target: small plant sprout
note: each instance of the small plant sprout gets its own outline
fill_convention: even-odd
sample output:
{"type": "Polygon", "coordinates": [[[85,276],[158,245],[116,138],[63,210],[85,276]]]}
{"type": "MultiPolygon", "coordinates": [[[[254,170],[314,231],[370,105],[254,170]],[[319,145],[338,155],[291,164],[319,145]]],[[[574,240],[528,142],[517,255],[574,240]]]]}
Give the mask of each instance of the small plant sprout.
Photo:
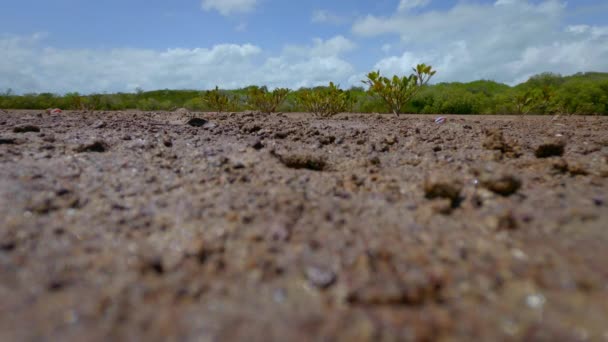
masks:
{"type": "Polygon", "coordinates": [[[419,64],[413,69],[414,73],[409,76],[398,77],[396,74],[390,79],[381,75],[379,71],[371,72],[367,75],[367,80],[361,81],[368,86],[368,92],[373,95],[379,96],[390,110],[396,115],[400,114],[404,106],[418,93],[422,86],[426,85],[436,72],[430,65],[423,64],[419,64]]]}

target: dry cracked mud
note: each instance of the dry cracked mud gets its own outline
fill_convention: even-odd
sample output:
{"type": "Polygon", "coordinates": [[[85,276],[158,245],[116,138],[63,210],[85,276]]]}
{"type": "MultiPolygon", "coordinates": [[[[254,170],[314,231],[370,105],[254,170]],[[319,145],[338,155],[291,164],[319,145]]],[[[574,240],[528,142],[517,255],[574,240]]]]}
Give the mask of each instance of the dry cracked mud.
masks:
{"type": "Polygon", "coordinates": [[[81,341],[138,340],[220,341],[229,340],[342,340],[346,341],[405,340],[607,340],[608,334],[608,117],[572,117],[448,116],[446,124],[435,124],[431,116],[342,115],[325,121],[306,114],[100,112],[48,114],[43,111],[7,111],[0,118],[0,341],[77,340],[81,341]]]}

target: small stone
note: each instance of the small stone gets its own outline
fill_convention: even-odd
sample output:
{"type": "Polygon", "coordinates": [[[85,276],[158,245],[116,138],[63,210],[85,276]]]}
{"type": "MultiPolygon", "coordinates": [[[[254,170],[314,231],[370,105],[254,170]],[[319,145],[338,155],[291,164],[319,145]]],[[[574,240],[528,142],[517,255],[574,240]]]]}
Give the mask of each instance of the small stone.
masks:
{"type": "Polygon", "coordinates": [[[542,308],[544,305],[546,301],[545,297],[541,294],[531,294],[526,297],[526,303],[530,308],[537,309],[542,308]]]}
{"type": "Polygon", "coordinates": [[[315,286],[321,288],[326,288],[330,286],[335,282],[336,276],[334,272],[328,269],[321,267],[314,266],[310,266],[306,268],[306,275],[309,281],[315,286]]]}
{"type": "Polygon", "coordinates": [[[482,186],[493,192],[506,197],[511,195],[515,193],[521,186],[521,181],[517,177],[507,174],[498,174],[498,175],[488,172],[480,176],[480,182],[482,186]]]}
{"type": "Polygon", "coordinates": [[[249,144],[249,146],[256,150],[260,150],[260,149],[264,148],[264,145],[261,139],[257,138],[255,139],[253,139],[249,144]]]}
{"type": "Polygon", "coordinates": [[[27,124],[23,124],[25,125],[18,125],[13,128],[13,132],[16,133],[38,132],[40,132],[40,128],[38,126],[27,124]]]}
{"type": "Polygon", "coordinates": [[[276,139],[284,139],[290,135],[292,133],[289,131],[278,131],[280,132],[275,132],[273,136],[276,139]]]}
{"type": "Polygon", "coordinates": [[[207,124],[208,122],[207,120],[200,118],[192,118],[187,121],[187,125],[194,127],[201,127],[207,124]]]}
{"type": "Polygon", "coordinates": [[[100,139],[89,144],[82,145],[76,148],[76,152],[82,153],[83,152],[95,152],[100,153],[105,152],[109,149],[109,145],[100,139]]]}
{"type": "Polygon", "coordinates": [[[93,128],[98,129],[105,128],[107,125],[104,121],[100,120],[96,120],[92,125],[93,128]]]}

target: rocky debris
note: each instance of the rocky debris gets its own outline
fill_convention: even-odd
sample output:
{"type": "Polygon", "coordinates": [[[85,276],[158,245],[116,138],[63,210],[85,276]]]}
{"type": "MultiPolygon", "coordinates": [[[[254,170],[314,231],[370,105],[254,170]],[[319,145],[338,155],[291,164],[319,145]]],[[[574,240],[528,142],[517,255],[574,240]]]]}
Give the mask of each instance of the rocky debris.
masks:
{"type": "Polygon", "coordinates": [[[75,209],[80,208],[86,204],[86,201],[82,201],[78,196],[71,191],[66,189],[59,189],[57,192],[45,191],[33,195],[28,201],[26,205],[27,210],[39,215],[48,214],[59,209],[70,208],[75,209]]]}
{"type": "Polygon", "coordinates": [[[335,142],[336,139],[335,136],[321,136],[320,138],[319,136],[318,142],[322,145],[329,145],[335,142]]]}
{"type": "Polygon", "coordinates": [[[309,266],[306,269],[306,275],[311,284],[319,288],[323,289],[328,287],[332,285],[336,280],[336,276],[334,272],[325,267],[309,266]]]}
{"type": "Polygon", "coordinates": [[[291,152],[283,154],[274,154],[279,160],[282,164],[289,168],[296,169],[306,169],[316,171],[325,171],[328,165],[325,156],[308,153],[294,153],[291,152]]]}
{"type": "Polygon", "coordinates": [[[281,131],[275,132],[273,136],[276,139],[283,139],[287,138],[291,133],[292,135],[292,131],[288,130],[283,130],[281,131]]]}
{"type": "Polygon", "coordinates": [[[101,120],[97,120],[90,126],[96,129],[106,128],[105,127],[107,126],[106,122],[105,122],[101,120]]]}
{"type": "Polygon", "coordinates": [[[248,145],[252,148],[256,150],[261,150],[265,146],[261,139],[257,138],[251,139],[248,145]]]}
{"type": "Polygon", "coordinates": [[[564,154],[566,144],[565,140],[561,139],[553,139],[544,142],[538,146],[535,150],[535,156],[538,158],[545,158],[557,156],[558,157],[564,154]]]}
{"type": "Polygon", "coordinates": [[[487,220],[488,225],[491,229],[499,231],[510,231],[518,229],[519,225],[517,220],[511,209],[504,209],[495,214],[491,215],[487,220]]]}
{"type": "Polygon", "coordinates": [[[262,128],[262,126],[260,124],[256,123],[250,123],[244,125],[241,130],[245,133],[253,133],[261,130],[262,128]]]}
{"type": "Polygon", "coordinates": [[[428,199],[442,198],[449,199],[454,207],[456,206],[460,199],[460,194],[463,188],[463,184],[462,181],[452,176],[442,173],[432,173],[425,178],[423,185],[423,189],[425,193],[425,197],[428,199]]]}
{"type": "Polygon", "coordinates": [[[97,140],[91,143],[81,145],[74,150],[79,153],[88,152],[93,152],[102,153],[108,151],[110,147],[107,143],[102,140],[97,140]]]}
{"type": "Polygon", "coordinates": [[[567,169],[570,175],[574,176],[581,175],[579,176],[584,176],[589,174],[589,172],[583,163],[576,161],[572,161],[567,163],[567,169]]]}
{"type": "Polygon", "coordinates": [[[8,138],[0,137],[0,145],[12,145],[17,144],[17,139],[13,138],[8,138]]]}
{"type": "Polygon", "coordinates": [[[397,137],[393,135],[389,135],[389,136],[384,137],[382,141],[385,144],[389,146],[391,146],[397,143],[398,141],[397,137]]]}
{"type": "Polygon", "coordinates": [[[40,132],[40,128],[37,126],[29,124],[21,124],[23,125],[18,125],[13,128],[13,132],[16,133],[38,132],[40,132]]]}
{"type": "Polygon", "coordinates": [[[567,161],[562,158],[560,158],[554,160],[551,165],[555,173],[567,173],[568,171],[568,165],[567,161]]]}
{"type": "Polygon", "coordinates": [[[186,124],[193,127],[201,127],[205,126],[208,122],[207,120],[201,118],[197,118],[195,117],[189,119],[186,124]]]}
{"type": "Polygon", "coordinates": [[[508,197],[513,194],[521,187],[522,183],[519,178],[510,174],[489,172],[483,172],[479,177],[479,181],[482,186],[491,191],[502,196],[508,197]]]}
{"type": "Polygon", "coordinates": [[[501,129],[493,128],[485,130],[485,138],[482,145],[485,149],[499,151],[506,156],[510,158],[516,158],[522,155],[519,146],[516,144],[507,142],[505,138],[501,129]]]}

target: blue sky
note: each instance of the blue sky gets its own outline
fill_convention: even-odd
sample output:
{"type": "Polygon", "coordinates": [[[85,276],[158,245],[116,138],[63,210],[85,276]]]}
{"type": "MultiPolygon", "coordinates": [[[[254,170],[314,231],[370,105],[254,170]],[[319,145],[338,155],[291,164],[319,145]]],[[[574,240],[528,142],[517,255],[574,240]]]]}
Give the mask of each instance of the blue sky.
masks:
{"type": "Polygon", "coordinates": [[[477,79],[490,79],[511,84],[524,81],[533,74],[548,71],[567,74],[583,71],[608,71],[608,2],[601,0],[564,1],[560,0],[329,0],[299,1],[277,0],[131,0],[81,1],[75,0],[22,0],[0,10],[0,49],[4,55],[0,60],[0,90],[11,88],[17,92],[97,92],[132,91],[138,87],[145,89],[207,89],[217,85],[228,88],[257,84],[295,88],[323,84],[331,80],[344,86],[359,85],[366,72],[377,69],[388,74],[408,74],[413,65],[423,62],[433,65],[438,71],[435,81],[469,81],[477,79]]]}

